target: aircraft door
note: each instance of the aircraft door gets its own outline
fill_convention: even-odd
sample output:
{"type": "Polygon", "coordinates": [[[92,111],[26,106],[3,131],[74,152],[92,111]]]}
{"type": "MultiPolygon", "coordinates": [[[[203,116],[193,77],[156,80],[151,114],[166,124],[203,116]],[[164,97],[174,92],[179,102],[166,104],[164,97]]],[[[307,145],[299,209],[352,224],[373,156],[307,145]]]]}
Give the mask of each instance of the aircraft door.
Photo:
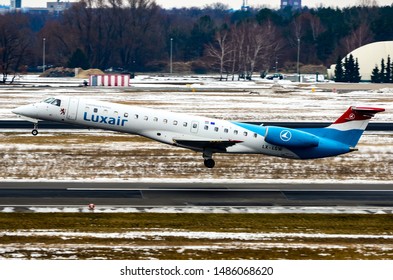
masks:
{"type": "Polygon", "coordinates": [[[76,119],[78,111],[79,99],[77,98],[70,98],[69,100],[69,104],[67,114],[67,119],[74,120],[76,119]]]}
{"type": "Polygon", "coordinates": [[[198,132],[199,124],[197,121],[192,121],[191,124],[191,133],[196,133],[198,132]]]}

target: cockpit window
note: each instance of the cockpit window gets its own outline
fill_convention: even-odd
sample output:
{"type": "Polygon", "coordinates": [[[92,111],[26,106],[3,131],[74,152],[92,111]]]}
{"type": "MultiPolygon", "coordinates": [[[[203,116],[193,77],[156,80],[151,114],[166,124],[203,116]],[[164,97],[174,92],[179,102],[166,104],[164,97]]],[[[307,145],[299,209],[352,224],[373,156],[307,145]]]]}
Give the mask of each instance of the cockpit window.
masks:
{"type": "Polygon", "coordinates": [[[51,104],[55,105],[60,107],[61,103],[61,100],[60,99],[56,99],[52,101],[51,104]]]}
{"type": "Polygon", "coordinates": [[[50,104],[57,106],[59,106],[60,108],[61,104],[61,100],[59,99],[52,98],[48,98],[46,99],[42,102],[50,104]]]}
{"type": "Polygon", "coordinates": [[[48,98],[43,101],[43,102],[51,104],[55,99],[56,98],[48,98]]]}

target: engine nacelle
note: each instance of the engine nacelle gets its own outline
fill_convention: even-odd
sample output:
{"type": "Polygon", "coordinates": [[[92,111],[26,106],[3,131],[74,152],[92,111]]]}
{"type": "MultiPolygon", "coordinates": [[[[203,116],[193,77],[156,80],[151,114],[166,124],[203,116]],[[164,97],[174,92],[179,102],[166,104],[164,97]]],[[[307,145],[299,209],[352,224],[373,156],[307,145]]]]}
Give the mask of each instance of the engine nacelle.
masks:
{"type": "Polygon", "coordinates": [[[298,130],[294,129],[279,127],[271,126],[266,127],[265,141],[273,145],[281,146],[291,148],[306,148],[317,147],[319,144],[319,138],[312,134],[298,130]]]}

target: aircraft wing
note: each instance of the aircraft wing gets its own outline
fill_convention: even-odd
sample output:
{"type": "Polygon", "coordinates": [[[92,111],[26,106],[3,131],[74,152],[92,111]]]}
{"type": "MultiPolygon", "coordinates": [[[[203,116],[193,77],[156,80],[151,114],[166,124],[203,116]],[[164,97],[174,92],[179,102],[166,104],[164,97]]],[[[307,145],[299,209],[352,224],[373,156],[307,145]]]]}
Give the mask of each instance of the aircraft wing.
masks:
{"type": "Polygon", "coordinates": [[[235,140],[230,140],[216,139],[218,140],[210,139],[173,139],[175,145],[182,147],[187,148],[194,150],[202,150],[209,149],[215,151],[221,152],[225,152],[227,148],[243,141],[235,140]]]}

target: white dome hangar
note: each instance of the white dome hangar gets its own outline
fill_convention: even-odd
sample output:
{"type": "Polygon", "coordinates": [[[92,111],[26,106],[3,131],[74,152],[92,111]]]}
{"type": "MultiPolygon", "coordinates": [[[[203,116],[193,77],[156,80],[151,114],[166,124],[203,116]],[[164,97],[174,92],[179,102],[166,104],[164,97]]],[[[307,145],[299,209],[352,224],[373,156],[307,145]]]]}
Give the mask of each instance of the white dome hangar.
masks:
{"type": "MultiPolygon", "coordinates": [[[[359,64],[361,79],[363,81],[370,81],[372,71],[377,65],[380,70],[381,66],[381,60],[384,59],[386,65],[386,62],[389,55],[393,64],[393,41],[383,41],[381,42],[376,42],[365,45],[356,49],[349,53],[346,57],[349,57],[352,53],[354,59],[358,59],[359,64]]],[[[336,64],[333,64],[328,71],[328,78],[333,80],[336,64]]],[[[344,64],[345,57],[341,60],[344,64]]]]}

